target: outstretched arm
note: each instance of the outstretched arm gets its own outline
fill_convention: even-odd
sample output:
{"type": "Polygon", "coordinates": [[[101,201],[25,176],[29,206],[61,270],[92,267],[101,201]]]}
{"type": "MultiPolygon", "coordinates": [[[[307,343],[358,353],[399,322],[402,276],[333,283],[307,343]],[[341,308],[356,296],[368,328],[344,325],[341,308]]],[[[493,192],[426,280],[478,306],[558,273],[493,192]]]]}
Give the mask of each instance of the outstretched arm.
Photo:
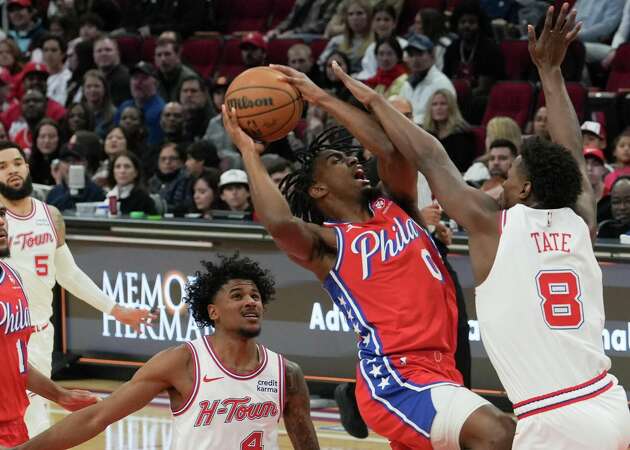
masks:
{"type": "Polygon", "coordinates": [[[70,411],[75,411],[95,403],[98,401],[98,397],[88,391],[82,390],[72,390],[66,389],[46,377],[35,368],[29,364],[28,373],[27,388],[31,391],[43,397],[56,403],[70,411]]]}
{"type": "Polygon", "coordinates": [[[188,367],[187,361],[190,357],[187,349],[183,347],[167,349],[150,359],[134,376],[131,380],[123,385],[110,396],[104,400],[70,415],[46,431],[16,448],[20,450],[58,450],[71,448],[94,437],[104,430],[110,424],[121,419],[145,406],[159,393],[174,386],[172,380],[185,377],[184,369],[188,367]]]}
{"type": "Polygon", "coordinates": [[[337,75],[351,91],[356,98],[372,110],[395,147],[407,160],[410,166],[424,174],[428,181],[432,192],[448,215],[453,218],[470,232],[496,230],[496,213],[499,208],[497,203],[487,195],[467,185],[463,180],[460,173],[450,159],[442,145],[437,139],[416,125],[399,112],[383,97],[364,84],[353,79],[342,71],[338,64],[333,63],[333,67],[337,75]]]}
{"type": "Polygon", "coordinates": [[[302,371],[298,365],[290,361],[286,361],[286,378],[287,398],[285,410],[283,415],[288,434],[294,449],[299,450],[319,450],[319,445],[310,414],[309,392],[302,371]]]}
{"type": "Polygon", "coordinates": [[[537,39],[533,26],[528,25],[529,53],[539,72],[548,110],[548,125],[552,141],[566,148],[573,155],[579,166],[582,174],[582,194],[578,199],[576,206],[576,211],[585,221],[593,233],[596,228],[596,201],[586,171],[580,127],[575,110],[569,97],[561,71],[561,64],[565,57],[567,48],[576,37],[581,27],[581,23],[575,24],[576,10],[569,12],[569,5],[564,2],[554,25],[553,21],[554,7],[549,7],[542,34],[537,39]]]}

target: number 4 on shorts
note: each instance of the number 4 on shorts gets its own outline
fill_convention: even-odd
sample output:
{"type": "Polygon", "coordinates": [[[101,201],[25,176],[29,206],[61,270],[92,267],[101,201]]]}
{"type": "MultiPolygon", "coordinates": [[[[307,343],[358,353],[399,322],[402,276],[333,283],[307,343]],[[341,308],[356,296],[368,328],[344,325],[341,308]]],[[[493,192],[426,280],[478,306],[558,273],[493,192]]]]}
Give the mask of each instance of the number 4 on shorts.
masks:
{"type": "Polygon", "coordinates": [[[264,448],[262,443],[263,439],[263,431],[254,431],[247,437],[241,442],[240,449],[243,450],[263,450],[264,448]]]}

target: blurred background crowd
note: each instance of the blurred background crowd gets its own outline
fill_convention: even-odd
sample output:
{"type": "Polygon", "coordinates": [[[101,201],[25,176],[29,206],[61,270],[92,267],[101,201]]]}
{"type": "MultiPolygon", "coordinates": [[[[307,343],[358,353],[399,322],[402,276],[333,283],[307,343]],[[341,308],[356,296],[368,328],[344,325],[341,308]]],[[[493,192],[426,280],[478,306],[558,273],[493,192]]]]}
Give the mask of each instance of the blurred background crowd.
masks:
{"type": "MultiPolygon", "coordinates": [[[[219,111],[229,82],[245,69],[279,62],[307,74],[315,83],[347,102],[353,99],[331,70],[332,61],[387,97],[414,122],[436,136],[469,183],[497,198],[512,161],[529,134],[547,137],[545,100],[527,51],[526,24],[540,25],[551,0],[9,0],[2,2],[3,31],[0,35],[0,138],[17,141],[27,152],[37,195],[63,211],[75,209],[78,203],[104,201],[115,195],[123,214],[135,212],[212,220],[221,211],[231,211],[241,218],[256,220],[249,199],[248,180],[237,151],[225,131],[219,111]]],[[[581,122],[589,177],[599,202],[600,237],[617,237],[630,229],[630,77],[630,0],[577,0],[572,2],[583,27],[562,68],[569,92],[581,122]]],[[[336,123],[324,111],[309,105],[294,132],[267,147],[263,161],[277,183],[295,168],[294,152],[307,146],[318,133],[336,123]]],[[[429,225],[440,221],[440,213],[424,183],[419,181],[421,205],[429,225]]],[[[373,167],[369,152],[360,156],[368,168],[373,167]]],[[[378,182],[376,171],[370,170],[372,181],[378,182]]]]}

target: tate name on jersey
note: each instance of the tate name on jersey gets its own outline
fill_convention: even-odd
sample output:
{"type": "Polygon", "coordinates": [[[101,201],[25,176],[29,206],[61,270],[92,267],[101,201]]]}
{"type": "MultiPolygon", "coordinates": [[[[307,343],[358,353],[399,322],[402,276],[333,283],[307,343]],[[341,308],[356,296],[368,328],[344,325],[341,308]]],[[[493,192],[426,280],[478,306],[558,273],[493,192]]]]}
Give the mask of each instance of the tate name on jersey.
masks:
{"type": "Polygon", "coordinates": [[[572,233],[546,232],[533,232],[529,234],[535,243],[538,253],[553,252],[571,253],[569,245],[572,237],[572,233]]]}

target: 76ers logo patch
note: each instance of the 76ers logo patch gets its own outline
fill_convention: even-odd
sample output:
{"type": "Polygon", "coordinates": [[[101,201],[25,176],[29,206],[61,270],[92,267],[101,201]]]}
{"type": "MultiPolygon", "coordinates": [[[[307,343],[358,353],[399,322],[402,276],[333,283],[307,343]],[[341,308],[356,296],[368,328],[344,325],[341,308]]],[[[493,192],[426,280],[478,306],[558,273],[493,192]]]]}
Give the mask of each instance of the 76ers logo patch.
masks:
{"type": "Polygon", "coordinates": [[[385,206],[385,202],[383,199],[379,199],[374,202],[374,207],[377,209],[381,209],[385,206]]]}

